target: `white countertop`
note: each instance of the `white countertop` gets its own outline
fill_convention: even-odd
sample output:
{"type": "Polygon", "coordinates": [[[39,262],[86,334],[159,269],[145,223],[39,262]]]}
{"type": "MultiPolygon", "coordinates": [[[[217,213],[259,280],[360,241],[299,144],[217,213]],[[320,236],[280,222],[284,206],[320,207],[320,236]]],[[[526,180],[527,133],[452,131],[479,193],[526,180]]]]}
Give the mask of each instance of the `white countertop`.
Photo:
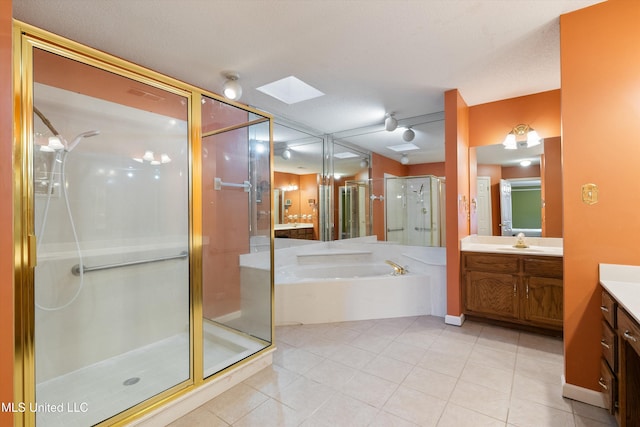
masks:
{"type": "Polygon", "coordinates": [[[501,236],[484,236],[472,235],[461,239],[460,246],[461,251],[512,254],[518,254],[563,257],[563,238],[525,237],[525,242],[529,248],[514,248],[517,237],[501,236]]]}
{"type": "Polygon", "coordinates": [[[599,271],[600,283],[625,310],[630,315],[640,324],[640,266],[617,265],[611,264],[599,264],[599,271]]]}
{"type": "Polygon", "coordinates": [[[314,224],[312,223],[288,223],[284,224],[274,224],[274,230],[288,230],[302,228],[313,228],[314,224]]]}

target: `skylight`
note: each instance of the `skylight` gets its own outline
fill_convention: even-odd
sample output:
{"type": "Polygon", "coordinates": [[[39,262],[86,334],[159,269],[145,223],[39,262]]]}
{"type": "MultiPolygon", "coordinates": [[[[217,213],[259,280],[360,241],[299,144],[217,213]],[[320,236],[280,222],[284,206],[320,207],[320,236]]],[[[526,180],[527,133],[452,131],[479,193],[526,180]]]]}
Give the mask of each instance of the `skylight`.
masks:
{"type": "Polygon", "coordinates": [[[324,95],[324,93],[293,76],[290,76],[257,88],[256,89],[287,104],[293,104],[315,98],[324,95]]]}
{"type": "Polygon", "coordinates": [[[406,144],[402,144],[391,146],[387,146],[387,148],[397,152],[403,152],[420,149],[419,148],[419,147],[412,143],[404,143],[406,144]]]}
{"type": "Polygon", "coordinates": [[[360,157],[356,154],[351,152],[342,152],[340,153],[336,153],[335,152],[334,157],[341,159],[351,158],[360,157]]]}

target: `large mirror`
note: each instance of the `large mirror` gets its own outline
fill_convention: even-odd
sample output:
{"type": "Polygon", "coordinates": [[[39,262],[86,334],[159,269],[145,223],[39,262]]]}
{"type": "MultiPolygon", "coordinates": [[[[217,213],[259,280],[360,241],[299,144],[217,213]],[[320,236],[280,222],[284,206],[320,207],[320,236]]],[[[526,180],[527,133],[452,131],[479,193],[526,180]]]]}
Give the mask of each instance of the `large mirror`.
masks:
{"type": "Polygon", "coordinates": [[[470,148],[471,159],[475,158],[477,165],[477,197],[474,202],[477,218],[478,235],[515,235],[521,232],[528,236],[562,237],[562,197],[561,178],[562,174],[560,153],[561,147],[560,138],[547,138],[539,145],[527,148],[521,144],[514,150],[506,150],[502,144],[470,148]]]}

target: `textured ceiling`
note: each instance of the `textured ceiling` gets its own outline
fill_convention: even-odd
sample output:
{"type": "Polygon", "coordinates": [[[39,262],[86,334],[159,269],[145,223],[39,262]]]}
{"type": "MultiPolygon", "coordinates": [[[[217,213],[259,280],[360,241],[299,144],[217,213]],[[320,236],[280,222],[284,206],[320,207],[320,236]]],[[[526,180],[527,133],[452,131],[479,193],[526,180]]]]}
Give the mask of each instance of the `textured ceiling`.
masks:
{"type": "MultiPolygon", "coordinates": [[[[601,0],[308,0],[12,0],[15,18],[217,93],[221,92],[224,71],[238,71],[243,89],[241,102],[302,125],[314,133],[348,134],[350,129],[363,129],[359,136],[343,139],[391,158],[399,159],[400,155],[385,148],[402,142],[401,132],[387,133],[381,129],[385,112],[394,112],[401,121],[443,111],[443,92],[457,87],[468,106],[560,88],[559,15],[594,4],[601,0]],[[292,74],[323,92],[324,96],[290,106],[259,92],[255,88],[292,74]]],[[[433,124],[417,125],[415,142],[421,149],[410,154],[410,163],[444,160],[443,130],[433,124]]]]}

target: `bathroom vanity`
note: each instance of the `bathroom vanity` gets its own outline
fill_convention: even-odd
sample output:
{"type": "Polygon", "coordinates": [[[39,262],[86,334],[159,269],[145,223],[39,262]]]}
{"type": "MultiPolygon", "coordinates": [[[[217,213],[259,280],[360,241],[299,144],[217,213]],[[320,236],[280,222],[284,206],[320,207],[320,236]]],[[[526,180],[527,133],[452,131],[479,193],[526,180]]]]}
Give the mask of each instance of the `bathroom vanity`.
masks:
{"type": "Polygon", "coordinates": [[[512,326],[560,334],[563,326],[563,265],[561,239],[552,239],[548,242],[541,238],[528,238],[528,248],[514,248],[515,238],[469,236],[461,242],[461,273],[463,312],[467,317],[485,319],[512,326]]]}
{"type": "Polygon", "coordinates": [[[314,239],[314,227],[312,223],[291,223],[287,224],[276,224],[274,228],[274,234],[276,238],[290,238],[312,240],[314,239]]]}
{"type": "Polygon", "coordinates": [[[600,283],[602,287],[602,298],[601,309],[603,316],[601,345],[602,349],[601,372],[599,383],[605,397],[608,409],[615,416],[619,426],[623,427],[640,426],[640,267],[605,264],[600,264],[600,283]]]}

